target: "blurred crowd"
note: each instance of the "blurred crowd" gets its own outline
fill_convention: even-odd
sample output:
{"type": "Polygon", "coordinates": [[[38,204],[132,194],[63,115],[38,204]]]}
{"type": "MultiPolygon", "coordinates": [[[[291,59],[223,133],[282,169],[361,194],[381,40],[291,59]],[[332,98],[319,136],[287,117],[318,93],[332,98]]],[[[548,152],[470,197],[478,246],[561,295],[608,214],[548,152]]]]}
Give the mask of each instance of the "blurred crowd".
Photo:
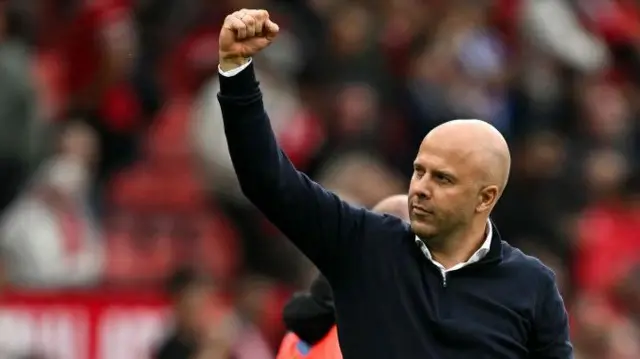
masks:
{"type": "Polygon", "coordinates": [[[241,8],[267,8],[282,30],[276,42],[255,61],[267,109],[279,141],[296,166],[352,204],[370,207],[386,196],[406,191],[414,154],[423,136],[434,126],[453,118],[479,118],[493,123],[508,138],[513,156],[513,169],[509,185],[493,217],[503,238],[555,269],[571,318],[578,359],[625,359],[640,358],[640,0],[31,0],[4,0],[0,2],[0,262],[3,287],[23,290],[108,288],[162,288],[167,279],[185,322],[202,316],[202,288],[222,295],[235,314],[210,334],[211,352],[198,353],[203,358],[223,358],[213,349],[241,334],[248,345],[234,349],[236,357],[257,359],[271,356],[284,332],[278,313],[291,291],[308,286],[316,270],[241,196],[228,154],[217,99],[217,32],[226,13],[241,8]]]}

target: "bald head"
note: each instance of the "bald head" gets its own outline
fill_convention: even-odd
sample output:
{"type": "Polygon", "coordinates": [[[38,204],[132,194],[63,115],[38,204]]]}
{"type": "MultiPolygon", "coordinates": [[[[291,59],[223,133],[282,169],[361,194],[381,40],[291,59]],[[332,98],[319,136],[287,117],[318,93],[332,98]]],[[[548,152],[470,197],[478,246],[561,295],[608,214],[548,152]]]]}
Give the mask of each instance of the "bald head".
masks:
{"type": "Polygon", "coordinates": [[[494,126],[484,121],[473,119],[461,119],[447,122],[433,129],[424,139],[422,145],[439,147],[466,159],[468,166],[472,167],[478,171],[478,179],[488,185],[497,185],[501,193],[507,185],[511,163],[510,152],[506,140],[494,126]]]}
{"type": "Polygon", "coordinates": [[[373,209],[373,211],[386,214],[392,215],[407,221],[409,220],[408,201],[408,195],[395,195],[386,198],[377,204],[373,209]]]}
{"type": "Polygon", "coordinates": [[[431,239],[431,246],[437,244],[443,246],[467,238],[475,238],[470,243],[481,237],[486,228],[486,222],[502,193],[506,185],[510,168],[510,156],[507,144],[500,132],[488,123],[477,120],[455,120],[440,125],[427,134],[422,142],[414,163],[414,173],[410,182],[409,193],[411,224],[412,229],[421,239],[431,239]]]}

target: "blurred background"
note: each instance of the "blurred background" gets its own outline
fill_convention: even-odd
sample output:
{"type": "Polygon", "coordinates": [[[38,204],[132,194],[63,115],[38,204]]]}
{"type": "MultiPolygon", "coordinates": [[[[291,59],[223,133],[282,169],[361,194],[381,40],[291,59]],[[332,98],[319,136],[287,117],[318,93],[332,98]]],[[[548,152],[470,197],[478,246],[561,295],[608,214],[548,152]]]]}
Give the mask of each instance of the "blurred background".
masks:
{"type": "Polygon", "coordinates": [[[283,31],[276,42],[254,62],[279,142],[300,169],[356,205],[371,206],[388,195],[406,192],[418,143],[431,128],[452,118],[480,118],[495,124],[509,140],[514,162],[510,183],[493,217],[503,237],[555,269],[570,315],[578,359],[640,359],[640,0],[15,0],[1,0],[0,11],[0,357],[57,359],[200,358],[272,359],[284,331],[280,310],[292,292],[308,286],[316,271],[240,194],[229,159],[217,99],[217,32],[226,14],[243,7],[268,9],[283,31]],[[199,345],[172,340],[178,327],[204,338],[199,345]]]}

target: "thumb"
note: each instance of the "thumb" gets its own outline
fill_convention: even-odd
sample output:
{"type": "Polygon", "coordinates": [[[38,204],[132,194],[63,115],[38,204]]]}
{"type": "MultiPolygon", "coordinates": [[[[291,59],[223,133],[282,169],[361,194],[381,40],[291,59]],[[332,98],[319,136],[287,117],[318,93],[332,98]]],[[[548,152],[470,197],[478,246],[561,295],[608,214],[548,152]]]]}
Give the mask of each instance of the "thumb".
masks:
{"type": "Polygon", "coordinates": [[[259,50],[268,47],[272,41],[274,39],[275,35],[272,36],[268,35],[264,37],[255,38],[251,40],[251,44],[254,49],[255,50],[259,50]]]}

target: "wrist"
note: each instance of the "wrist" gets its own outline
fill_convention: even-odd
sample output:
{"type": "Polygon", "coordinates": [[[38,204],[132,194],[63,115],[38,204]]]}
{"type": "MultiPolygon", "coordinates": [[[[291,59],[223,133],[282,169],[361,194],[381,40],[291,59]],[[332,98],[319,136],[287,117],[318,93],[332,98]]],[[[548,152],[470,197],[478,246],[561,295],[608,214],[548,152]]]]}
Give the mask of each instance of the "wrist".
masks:
{"type": "Polygon", "coordinates": [[[246,64],[249,60],[248,58],[242,57],[228,57],[226,58],[222,56],[220,56],[220,60],[219,64],[220,68],[223,72],[227,72],[235,69],[246,64]]]}

